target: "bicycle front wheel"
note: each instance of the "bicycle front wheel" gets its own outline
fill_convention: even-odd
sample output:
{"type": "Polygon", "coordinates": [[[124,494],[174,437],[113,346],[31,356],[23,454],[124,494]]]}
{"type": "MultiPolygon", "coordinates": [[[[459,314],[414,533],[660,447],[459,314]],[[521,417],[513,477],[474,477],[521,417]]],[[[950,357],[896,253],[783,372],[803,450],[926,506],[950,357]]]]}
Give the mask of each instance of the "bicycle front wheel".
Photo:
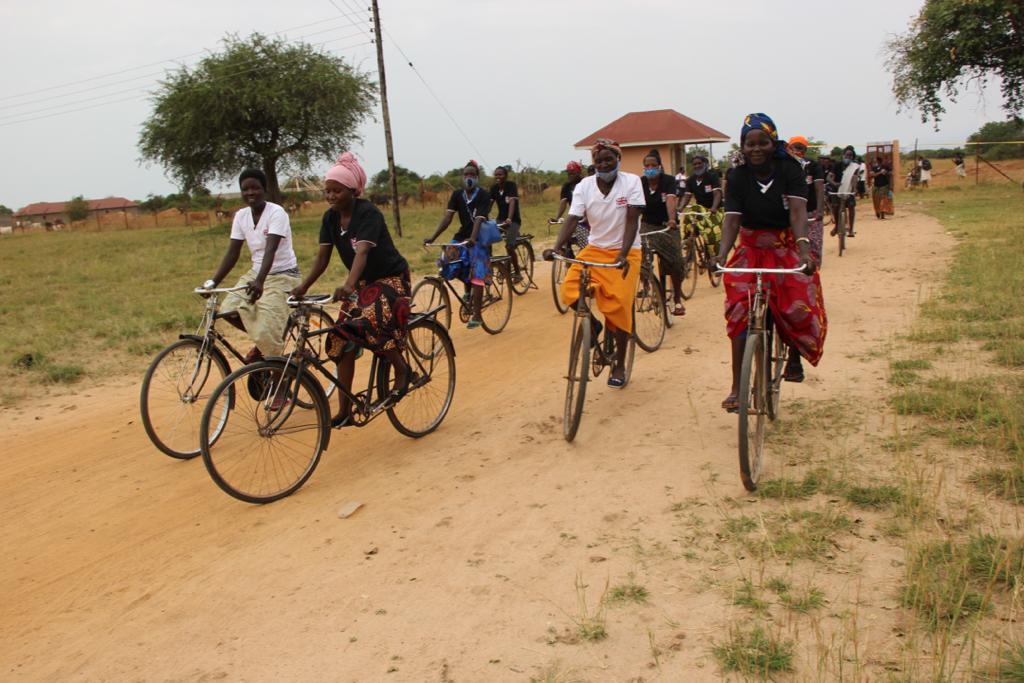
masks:
{"type": "Polygon", "coordinates": [[[634,300],[634,335],[640,348],[648,352],[653,352],[660,348],[664,338],[666,329],[665,314],[665,304],[658,284],[650,273],[642,272],[639,279],[637,291],[634,300]]]}
{"type": "Polygon", "coordinates": [[[580,423],[590,369],[591,337],[592,332],[589,316],[575,315],[573,325],[573,331],[570,344],[570,351],[563,420],[563,435],[566,441],[572,442],[576,436],[580,423]]]}
{"type": "Polygon", "coordinates": [[[226,493],[245,502],[264,504],[286,497],[301,487],[314,471],[329,441],[330,419],[327,400],[315,378],[307,370],[298,375],[296,368],[279,361],[264,361],[245,366],[232,373],[215,389],[204,411],[200,428],[200,443],[204,463],[213,481],[226,493]],[[219,430],[223,432],[214,446],[210,436],[219,430]]]}
{"type": "Polygon", "coordinates": [[[435,317],[446,329],[450,329],[452,317],[452,310],[449,295],[443,282],[438,277],[426,277],[414,286],[410,296],[413,314],[426,313],[440,307],[435,317]]]}
{"type": "MultiPolygon", "coordinates": [[[[199,339],[186,338],[171,344],[156,356],[147,370],[141,387],[140,406],[142,423],[152,443],[164,454],[179,459],[192,459],[200,454],[200,424],[205,404],[211,393],[231,371],[228,364],[220,353],[204,347],[204,342],[199,339]]],[[[220,432],[211,433],[211,441],[216,441],[220,432]]]]}
{"type": "Polygon", "coordinates": [[[551,277],[552,293],[555,306],[560,314],[565,314],[569,307],[561,301],[560,288],[565,279],[569,266],[563,261],[557,259],[552,262],[551,271],[551,277]]]}
{"type": "Polygon", "coordinates": [[[777,330],[769,328],[768,336],[770,340],[771,351],[770,366],[768,370],[770,374],[770,380],[767,391],[767,408],[769,420],[774,421],[778,416],[782,384],[785,366],[788,359],[789,348],[783,341],[777,330]]]}
{"type": "MultiPolygon", "coordinates": [[[[411,372],[408,391],[397,404],[387,410],[388,418],[397,431],[412,438],[418,438],[435,431],[444,419],[452,403],[456,380],[455,351],[450,337],[438,322],[428,319],[422,319],[409,327],[406,338],[406,347],[403,356],[411,372]]],[[[388,362],[381,362],[378,378],[380,395],[386,396],[393,386],[394,379],[392,370],[388,362]]]]}
{"type": "Polygon", "coordinates": [[[485,285],[481,307],[481,320],[484,330],[491,334],[498,334],[505,328],[511,315],[512,305],[512,296],[510,264],[507,260],[492,265],[490,282],[485,285]]]}
{"type": "Polygon", "coordinates": [[[763,465],[764,443],[768,417],[767,412],[767,369],[765,356],[764,337],[762,333],[749,333],[747,339],[741,369],[738,413],[739,461],[741,478],[744,486],[748,491],[755,491],[763,465]]]}
{"type": "Polygon", "coordinates": [[[682,297],[686,300],[691,299],[694,295],[699,275],[699,257],[697,251],[697,244],[696,237],[692,231],[686,238],[683,244],[683,276],[681,286],[681,291],[682,297]]]}
{"type": "Polygon", "coordinates": [[[533,277],[535,258],[532,246],[530,242],[525,240],[517,243],[515,249],[516,256],[519,267],[519,281],[513,279],[511,285],[514,292],[518,295],[522,295],[526,294],[533,282],[533,277]]]}
{"type": "Polygon", "coordinates": [[[841,258],[845,250],[846,230],[847,230],[845,218],[846,218],[846,212],[845,208],[840,208],[837,212],[836,229],[835,227],[838,240],[838,254],[841,258]]]}

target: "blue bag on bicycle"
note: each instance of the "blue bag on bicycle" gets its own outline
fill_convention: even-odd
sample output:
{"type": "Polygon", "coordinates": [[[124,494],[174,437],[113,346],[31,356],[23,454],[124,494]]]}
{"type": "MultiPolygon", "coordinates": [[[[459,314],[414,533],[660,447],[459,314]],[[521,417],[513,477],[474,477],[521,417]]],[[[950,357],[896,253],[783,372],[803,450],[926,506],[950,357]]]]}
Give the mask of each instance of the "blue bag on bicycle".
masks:
{"type": "Polygon", "coordinates": [[[438,262],[442,277],[447,280],[468,280],[469,266],[469,254],[468,249],[464,246],[451,245],[444,248],[438,262]]]}
{"type": "Polygon", "coordinates": [[[488,246],[497,243],[503,239],[501,232],[494,220],[487,220],[482,223],[478,234],[477,243],[483,246],[488,246]]]}

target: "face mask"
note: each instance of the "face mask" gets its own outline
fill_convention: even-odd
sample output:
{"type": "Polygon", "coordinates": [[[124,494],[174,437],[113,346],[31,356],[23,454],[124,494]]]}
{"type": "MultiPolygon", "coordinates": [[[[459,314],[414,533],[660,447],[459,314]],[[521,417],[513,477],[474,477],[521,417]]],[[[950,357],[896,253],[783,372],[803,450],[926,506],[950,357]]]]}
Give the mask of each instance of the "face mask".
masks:
{"type": "Polygon", "coordinates": [[[614,181],[619,169],[619,163],[617,163],[614,169],[610,171],[606,172],[596,172],[597,177],[601,180],[606,182],[610,182],[614,181]]]}
{"type": "Polygon", "coordinates": [[[656,178],[660,174],[660,170],[656,168],[645,168],[643,172],[648,179],[652,179],[656,178]]]}
{"type": "Polygon", "coordinates": [[[705,166],[698,169],[696,167],[693,172],[696,176],[703,176],[706,170],[705,166]]]}
{"type": "Polygon", "coordinates": [[[463,178],[463,183],[466,189],[471,190],[476,186],[478,181],[477,178],[471,176],[463,178]]]}

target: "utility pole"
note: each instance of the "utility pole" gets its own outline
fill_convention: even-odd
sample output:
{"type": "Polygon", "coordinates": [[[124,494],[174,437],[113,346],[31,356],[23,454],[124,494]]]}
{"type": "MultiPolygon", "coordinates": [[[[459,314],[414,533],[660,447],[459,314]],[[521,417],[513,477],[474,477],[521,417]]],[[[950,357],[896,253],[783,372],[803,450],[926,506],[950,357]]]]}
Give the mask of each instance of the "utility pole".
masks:
{"type": "Polygon", "coordinates": [[[389,175],[391,200],[395,231],[398,236],[402,236],[398,192],[388,102],[379,10],[377,0],[372,0],[372,11],[377,57],[379,82],[389,175]]]}

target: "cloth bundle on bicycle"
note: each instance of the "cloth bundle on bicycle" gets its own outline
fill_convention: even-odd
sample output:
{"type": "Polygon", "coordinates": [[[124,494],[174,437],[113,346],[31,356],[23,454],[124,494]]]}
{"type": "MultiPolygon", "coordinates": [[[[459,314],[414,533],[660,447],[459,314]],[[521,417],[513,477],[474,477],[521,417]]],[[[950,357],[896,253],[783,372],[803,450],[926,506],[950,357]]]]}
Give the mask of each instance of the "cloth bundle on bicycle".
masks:
{"type": "Polygon", "coordinates": [[[482,222],[481,226],[478,233],[477,243],[485,246],[489,246],[502,240],[503,238],[501,231],[498,227],[496,221],[492,220],[487,220],[482,222]]]}
{"type": "Polygon", "coordinates": [[[448,280],[458,280],[468,283],[484,285],[490,273],[490,248],[477,243],[471,247],[453,244],[444,248],[438,261],[442,277],[448,280]]]}

